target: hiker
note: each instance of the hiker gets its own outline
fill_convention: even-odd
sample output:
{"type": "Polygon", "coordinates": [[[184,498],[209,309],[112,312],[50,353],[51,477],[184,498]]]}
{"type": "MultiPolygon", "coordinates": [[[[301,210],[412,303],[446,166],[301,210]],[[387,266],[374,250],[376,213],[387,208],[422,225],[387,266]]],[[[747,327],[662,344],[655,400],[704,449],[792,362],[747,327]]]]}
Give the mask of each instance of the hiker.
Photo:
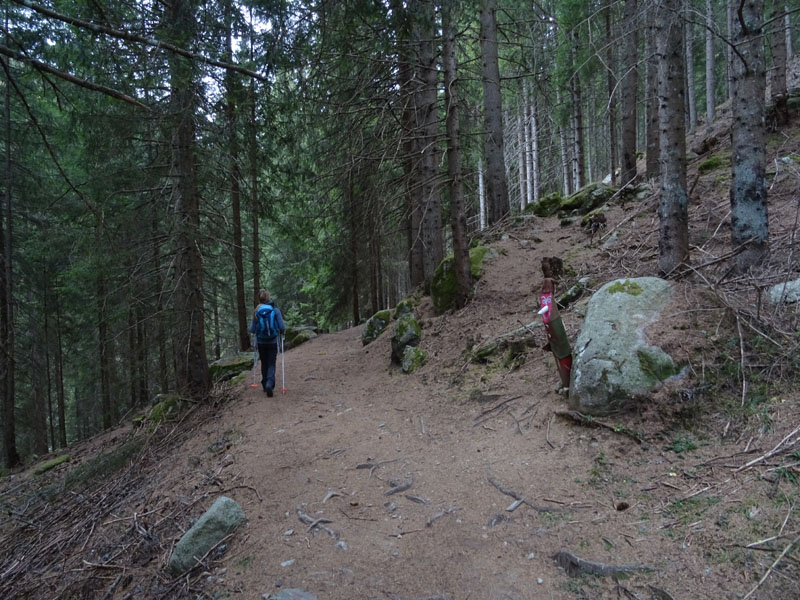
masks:
{"type": "Polygon", "coordinates": [[[261,384],[268,397],[272,397],[275,384],[276,361],[278,350],[278,336],[284,334],[286,329],[280,310],[272,303],[269,292],[262,289],[259,293],[259,303],[254,310],[249,332],[255,334],[262,374],[261,384]]]}

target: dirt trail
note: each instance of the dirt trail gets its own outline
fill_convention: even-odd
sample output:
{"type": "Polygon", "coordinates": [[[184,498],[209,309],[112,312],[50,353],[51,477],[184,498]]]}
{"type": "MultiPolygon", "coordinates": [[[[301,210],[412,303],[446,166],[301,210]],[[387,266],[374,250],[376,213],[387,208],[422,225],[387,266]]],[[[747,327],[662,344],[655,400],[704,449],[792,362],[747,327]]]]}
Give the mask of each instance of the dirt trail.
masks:
{"type": "MultiPolygon", "coordinates": [[[[558,379],[549,353],[534,349],[523,366],[511,372],[497,366],[465,366],[461,357],[468,336],[480,341],[534,320],[540,237],[551,236],[544,248],[558,250],[558,225],[548,230],[522,230],[495,246],[500,252],[489,267],[473,304],[458,313],[435,318],[423,306],[424,346],[432,355],[429,364],[411,377],[390,366],[388,334],[363,348],[359,328],[322,336],[286,354],[288,393],[270,399],[250,386],[191,452],[201,454],[208,441],[224,435],[242,440],[232,446],[220,478],[243,486],[230,494],[242,504],[250,520],[223,561],[219,591],[240,591],[246,599],[297,587],[323,598],[450,598],[454,599],[615,598],[624,592],[610,577],[568,576],[552,558],[565,549],[587,560],[612,565],[644,564],[654,571],[634,574],[624,585],[637,598],[651,598],[652,585],[679,598],[734,598],[753,586],[748,576],[713,543],[720,530],[708,508],[727,516],[741,499],[733,495],[752,474],[733,481],[726,473],[698,472],[684,457],[665,450],[659,437],[641,445],[610,430],[581,427],[553,415],[566,405],[555,392],[558,379]],[[501,487],[528,501],[511,511],[514,498],[501,492],[501,487]],[[327,528],[329,532],[302,522],[299,512],[327,528]],[[387,496],[394,484],[411,483],[407,490],[387,496]]],[[[587,245],[572,247],[572,262],[583,274],[597,270],[587,245]]],[[[573,331],[581,325],[579,313],[567,312],[564,319],[573,331]]],[[[712,456],[699,447],[689,460],[696,464],[712,456]]]]}

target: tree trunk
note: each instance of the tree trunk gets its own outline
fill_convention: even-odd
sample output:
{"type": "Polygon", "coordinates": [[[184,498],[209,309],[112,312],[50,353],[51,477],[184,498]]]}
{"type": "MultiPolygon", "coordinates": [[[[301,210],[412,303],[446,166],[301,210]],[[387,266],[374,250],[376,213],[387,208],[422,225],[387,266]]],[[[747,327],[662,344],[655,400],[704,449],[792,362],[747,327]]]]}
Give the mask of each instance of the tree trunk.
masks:
{"type": "Polygon", "coordinates": [[[421,155],[421,178],[422,190],[421,199],[423,256],[425,284],[425,290],[429,290],[434,272],[443,259],[444,251],[442,232],[441,207],[438,177],[438,100],[437,96],[439,88],[437,62],[433,41],[436,36],[435,9],[433,0],[419,0],[420,10],[418,14],[420,31],[419,42],[419,73],[422,84],[417,105],[419,129],[423,143],[421,155]]]}
{"type": "Polygon", "coordinates": [[[361,321],[359,290],[360,286],[359,277],[358,236],[359,238],[358,223],[358,211],[355,200],[353,176],[352,170],[348,169],[344,186],[344,196],[345,210],[348,217],[349,229],[349,257],[351,292],[353,326],[358,325],[361,321]]]}
{"type": "Polygon", "coordinates": [[[519,200],[520,211],[524,211],[527,205],[527,160],[528,156],[525,133],[527,129],[524,100],[518,108],[517,121],[517,144],[518,150],[517,154],[518,160],[519,186],[520,202],[519,200]]]}
{"type": "Polygon", "coordinates": [[[572,107],[573,173],[573,177],[576,189],[582,189],[585,185],[586,164],[585,153],[583,111],[582,105],[583,99],[582,89],[580,79],[576,71],[570,79],[570,92],[572,107]]]}
{"type": "Polygon", "coordinates": [[[469,256],[469,244],[466,233],[466,224],[463,182],[461,169],[457,79],[456,40],[451,6],[443,6],[442,16],[443,22],[443,67],[444,65],[448,175],[451,204],[451,222],[456,286],[454,303],[457,308],[465,306],[470,294],[472,283],[469,256]]]}
{"type": "MultiPolygon", "coordinates": [[[[253,305],[258,304],[258,295],[261,289],[260,274],[259,203],[259,176],[257,130],[258,131],[256,83],[254,78],[250,78],[249,91],[249,103],[250,117],[248,125],[249,133],[250,206],[252,237],[251,259],[253,274],[253,305]]],[[[250,61],[254,62],[254,44],[255,34],[253,26],[253,16],[251,7],[249,36],[250,50],[250,61]]]]}
{"type": "Polygon", "coordinates": [[[509,204],[504,161],[501,85],[499,69],[496,12],[496,0],[484,0],[480,14],[480,43],[482,63],[482,75],[485,127],[486,131],[486,188],[488,215],[488,225],[493,225],[509,213],[509,204]]]}
{"type": "Polygon", "coordinates": [[[483,163],[479,157],[477,166],[478,170],[478,183],[479,205],[479,224],[480,230],[486,229],[487,224],[486,188],[485,183],[483,163]]]}
{"type": "Polygon", "coordinates": [[[728,90],[728,98],[733,100],[733,65],[734,53],[732,45],[734,44],[734,15],[735,11],[734,4],[739,5],[739,0],[725,0],[726,10],[727,38],[731,42],[726,45],[727,59],[726,65],[727,73],[726,79],[728,90]]]}
{"type": "Polygon", "coordinates": [[[684,47],[682,33],[682,20],[677,17],[681,14],[682,0],[662,0],[656,16],[658,34],[656,40],[659,69],[658,97],[659,101],[661,192],[659,212],[660,228],[658,269],[661,275],[669,275],[688,260],[688,204],[686,178],[684,64],[684,47]]]}
{"type": "MultiPolygon", "coordinates": [[[[57,395],[57,403],[59,428],[58,437],[58,446],[62,447],[66,447],[67,443],[66,418],[66,403],[64,387],[63,364],[63,347],[61,333],[61,328],[56,327],[55,372],[57,395]]],[[[55,302],[56,323],[62,323],[60,299],[56,291],[55,302]]],[[[54,448],[57,443],[54,442],[54,448]]]]}
{"type": "Polygon", "coordinates": [[[48,453],[47,418],[45,383],[46,372],[42,354],[43,346],[39,328],[39,314],[34,312],[29,315],[29,326],[28,333],[31,338],[31,353],[30,357],[31,377],[31,413],[29,417],[32,424],[32,448],[33,453],[40,456],[48,453]]]}
{"type": "MultiPolygon", "coordinates": [[[[172,198],[175,208],[177,243],[175,263],[175,293],[173,298],[176,321],[175,341],[176,377],[178,389],[196,400],[206,399],[210,384],[205,342],[202,276],[202,257],[200,253],[199,224],[199,198],[195,170],[194,145],[195,93],[195,71],[193,63],[182,57],[172,55],[170,69],[171,107],[173,116],[171,177],[172,181],[172,198]]],[[[188,47],[194,34],[196,1],[172,0],[167,9],[171,41],[182,47],[188,47]]]]}
{"type": "Polygon", "coordinates": [[[617,129],[617,106],[615,90],[617,84],[614,69],[616,62],[614,52],[614,37],[612,27],[612,12],[613,0],[606,0],[605,11],[605,26],[607,51],[606,55],[609,119],[609,169],[611,186],[617,186],[617,175],[616,171],[618,159],[617,154],[618,150],[617,129]]]}
{"type": "MultiPolygon", "coordinates": [[[[95,289],[96,311],[98,339],[98,359],[102,424],[102,429],[108,429],[114,425],[110,384],[110,367],[108,323],[106,290],[104,267],[100,266],[96,274],[95,289]]],[[[96,242],[98,248],[102,246],[102,220],[97,225],[96,242]]]]}
{"type": "Polygon", "coordinates": [[[647,12],[648,23],[647,27],[649,34],[646,39],[647,45],[647,106],[646,157],[646,175],[648,179],[653,179],[659,176],[660,170],[660,140],[658,88],[658,64],[656,44],[656,39],[658,32],[655,26],[656,9],[652,9],[647,12]]]}
{"type": "MultiPolygon", "coordinates": [[[[239,88],[235,72],[226,69],[225,76],[225,107],[227,132],[229,137],[229,171],[233,233],[233,252],[239,339],[239,351],[247,351],[250,347],[250,338],[248,330],[249,322],[245,296],[244,277],[241,208],[241,175],[239,165],[238,124],[238,106],[239,88]]],[[[225,61],[231,62],[233,55],[233,17],[232,0],[226,0],[225,5],[226,46],[225,61]]]]}
{"type": "Polygon", "coordinates": [[[706,126],[710,128],[715,118],[716,90],[716,64],[714,42],[714,29],[715,25],[714,21],[713,0],[706,0],[706,20],[705,43],[706,89],[706,126]]]}
{"type": "Polygon", "coordinates": [[[747,246],[737,255],[736,264],[741,273],[761,263],[768,255],[768,232],[767,193],[765,181],[765,138],[764,115],[765,79],[763,33],[764,11],[763,0],[750,0],[743,3],[734,19],[734,42],[738,51],[731,64],[733,88],[731,140],[732,151],[731,214],[732,243],[734,247],[747,246]]]}
{"type": "Polygon", "coordinates": [[[620,184],[624,186],[634,180],[637,174],[637,155],[636,151],[637,141],[637,106],[638,84],[638,32],[637,15],[638,5],[637,0],[625,0],[625,23],[626,33],[624,37],[624,63],[626,72],[622,82],[622,156],[620,184]]]}
{"type": "Polygon", "coordinates": [[[694,29],[692,21],[690,20],[691,0],[685,0],[684,11],[685,18],[684,23],[685,61],[686,85],[686,108],[688,132],[693,132],[696,126],[697,118],[694,82],[694,29]]]}
{"type": "MultiPolygon", "coordinates": [[[[21,462],[16,443],[15,388],[15,359],[13,295],[13,250],[12,191],[14,184],[11,156],[11,139],[12,138],[10,88],[8,77],[11,67],[9,59],[3,58],[3,71],[6,75],[4,90],[4,122],[5,138],[4,187],[3,206],[0,210],[0,230],[3,251],[0,256],[2,267],[2,286],[0,304],[0,390],[2,397],[3,439],[5,460],[8,467],[17,467],[21,462]]],[[[6,11],[6,41],[8,41],[8,15],[6,11]]]]}
{"type": "Polygon", "coordinates": [[[772,21],[770,36],[770,44],[773,61],[773,65],[770,74],[770,86],[771,94],[770,99],[774,106],[775,127],[783,127],[788,125],[790,119],[788,106],[787,83],[787,48],[783,14],[784,6],[776,0],[773,5],[772,21]]]}
{"type": "Polygon", "coordinates": [[[791,63],[793,56],[793,48],[791,24],[791,14],[789,11],[789,6],[785,3],[784,8],[785,14],[784,18],[785,26],[785,36],[786,56],[787,64],[791,63]]]}

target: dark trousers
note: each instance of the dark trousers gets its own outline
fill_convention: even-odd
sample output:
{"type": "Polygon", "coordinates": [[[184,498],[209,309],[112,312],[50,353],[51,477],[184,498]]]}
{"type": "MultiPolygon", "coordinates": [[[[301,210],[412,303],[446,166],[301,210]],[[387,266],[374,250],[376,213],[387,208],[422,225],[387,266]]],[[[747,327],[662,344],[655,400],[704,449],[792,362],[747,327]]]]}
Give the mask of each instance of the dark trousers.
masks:
{"type": "Polygon", "coordinates": [[[277,343],[269,343],[265,344],[259,343],[258,346],[259,359],[261,363],[261,370],[262,376],[261,383],[264,390],[275,388],[275,382],[276,360],[278,351],[278,347],[277,343]]]}

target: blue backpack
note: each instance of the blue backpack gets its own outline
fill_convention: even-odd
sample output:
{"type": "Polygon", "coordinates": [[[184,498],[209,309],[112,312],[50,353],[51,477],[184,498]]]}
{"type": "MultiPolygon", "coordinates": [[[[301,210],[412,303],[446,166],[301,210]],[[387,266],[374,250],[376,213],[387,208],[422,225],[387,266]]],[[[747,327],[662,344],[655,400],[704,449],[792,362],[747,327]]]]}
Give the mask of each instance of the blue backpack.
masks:
{"type": "Polygon", "coordinates": [[[261,304],[256,311],[256,316],[257,320],[256,325],[256,337],[261,340],[271,338],[277,335],[278,331],[275,320],[275,312],[272,305],[261,304]]]}

